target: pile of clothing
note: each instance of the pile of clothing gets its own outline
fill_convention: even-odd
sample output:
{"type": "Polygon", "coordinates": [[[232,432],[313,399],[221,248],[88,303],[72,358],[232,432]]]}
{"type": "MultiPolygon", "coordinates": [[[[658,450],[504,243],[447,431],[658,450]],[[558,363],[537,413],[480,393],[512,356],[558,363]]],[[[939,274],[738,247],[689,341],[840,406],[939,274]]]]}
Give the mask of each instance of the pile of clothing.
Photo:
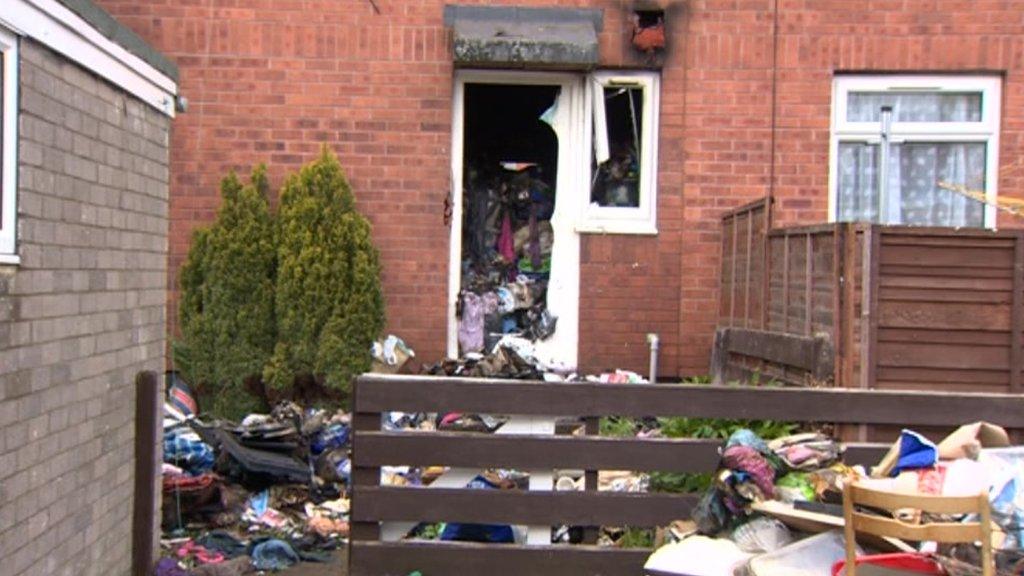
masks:
{"type": "Polygon", "coordinates": [[[703,496],[693,514],[698,530],[704,534],[715,534],[746,522],[752,503],[776,499],[795,500],[812,500],[828,491],[832,492],[833,499],[839,495],[846,470],[839,463],[842,453],[840,444],[827,436],[817,433],[797,434],[766,442],[750,430],[742,429],[732,434],[725,444],[712,486],[703,496]]]}
{"type": "Polygon", "coordinates": [[[345,542],[349,532],[348,484],[351,468],[349,456],[350,414],[303,408],[291,402],[281,402],[268,414],[250,414],[239,423],[220,421],[206,423],[195,416],[196,403],[187,385],[177,380],[171,387],[164,411],[164,446],[162,522],[166,555],[156,573],[171,575],[241,575],[256,570],[277,570],[301,561],[328,561],[329,553],[345,542]]]}
{"type": "Polygon", "coordinates": [[[462,261],[462,288],[459,298],[459,342],[462,355],[492,350],[504,334],[516,334],[535,340],[547,339],[554,332],[556,320],[546,308],[547,285],[550,276],[554,234],[550,221],[554,211],[555,194],[551,186],[542,179],[539,166],[528,163],[503,163],[501,168],[486,175],[486,167],[472,167],[468,170],[464,203],[465,220],[462,261]]]}

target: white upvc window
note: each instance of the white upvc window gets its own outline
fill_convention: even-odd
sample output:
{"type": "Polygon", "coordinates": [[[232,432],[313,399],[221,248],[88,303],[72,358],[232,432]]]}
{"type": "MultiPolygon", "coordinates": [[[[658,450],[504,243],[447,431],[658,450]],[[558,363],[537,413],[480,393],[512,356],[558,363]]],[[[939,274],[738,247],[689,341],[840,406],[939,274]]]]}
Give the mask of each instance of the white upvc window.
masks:
{"type": "Polygon", "coordinates": [[[660,81],[657,73],[634,71],[602,71],[593,74],[588,78],[586,100],[591,127],[587,138],[590,151],[590,178],[589,189],[583,200],[583,217],[578,228],[581,232],[656,234],[657,147],[660,81]]]}
{"type": "Polygon", "coordinates": [[[836,77],[834,84],[830,169],[830,220],[930,226],[994,227],[997,189],[1001,78],[988,76],[914,75],[849,75],[836,77]],[[984,196],[984,202],[962,192],[974,192],[984,196]]]}
{"type": "Polygon", "coordinates": [[[17,163],[17,94],[19,61],[17,36],[0,26],[0,263],[16,263],[16,185],[17,163]]]}

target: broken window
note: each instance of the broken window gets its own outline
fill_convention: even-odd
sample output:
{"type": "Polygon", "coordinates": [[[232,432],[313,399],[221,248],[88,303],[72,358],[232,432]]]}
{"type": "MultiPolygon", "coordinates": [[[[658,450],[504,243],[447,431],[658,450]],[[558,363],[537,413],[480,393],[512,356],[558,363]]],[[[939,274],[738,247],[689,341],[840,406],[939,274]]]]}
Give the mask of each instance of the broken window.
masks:
{"type": "Polygon", "coordinates": [[[11,262],[15,249],[15,210],[16,154],[17,74],[18,70],[17,37],[5,29],[0,27],[0,263],[11,262]]]}
{"type": "Polygon", "coordinates": [[[655,231],[655,187],[656,129],[658,76],[654,73],[640,72],[602,73],[593,74],[589,88],[592,113],[591,182],[582,231],[641,233],[655,231]]]}
{"type": "Polygon", "coordinates": [[[836,79],[832,151],[833,188],[832,192],[833,218],[838,221],[864,221],[880,223],[931,226],[980,227],[994,224],[994,213],[985,206],[995,200],[995,177],[999,113],[999,79],[982,77],[908,76],[847,76],[836,79]]]}

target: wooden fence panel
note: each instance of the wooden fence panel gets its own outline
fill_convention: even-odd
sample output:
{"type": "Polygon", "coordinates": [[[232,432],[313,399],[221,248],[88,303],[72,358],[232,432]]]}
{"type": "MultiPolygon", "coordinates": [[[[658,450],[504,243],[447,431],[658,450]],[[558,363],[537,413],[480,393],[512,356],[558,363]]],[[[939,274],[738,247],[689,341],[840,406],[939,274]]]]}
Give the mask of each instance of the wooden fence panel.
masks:
{"type": "Polygon", "coordinates": [[[1019,390],[1021,355],[1021,233],[1004,232],[878,227],[879,243],[877,282],[877,340],[873,387],[884,389],[933,389],[1002,392],[1019,390]]]}
{"type": "MultiPolygon", "coordinates": [[[[747,328],[741,316],[755,310],[755,305],[739,302],[748,289],[764,285],[761,311],[766,339],[783,333],[809,338],[828,337],[836,356],[831,381],[836,386],[891,389],[952,389],[972,391],[1022,391],[1024,383],[1024,232],[867,225],[831,224],[816,226],[769,230],[765,236],[763,267],[744,268],[746,244],[729,244],[729,254],[723,262],[723,300],[729,310],[721,315],[713,365],[722,374],[758,374],[792,384],[822,384],[799,367],[780,364],[764,356],[751,356],[728,350],[721,328],[747,328]]],[[[723,220],[724,229],[737,231],[746,221],[742,213],[723,220]]],[[[762,348],[773,348],[767,340],[762,348]]]]}
{"type": "MultiPolygon", "coordinates": [[[[559,468],[687,471],[712,471],[718,462],[717,442],[704,440],[535,436],[508,437],[456,432],[382,432],[381,417],[385,411],[425,412],[454,411],[591,418],[606,415],[661,416],[937,426],[953,426],[985,414],[986,419],[1010,428],[1024,427],[1024,397],[1013,394],[976,394],[846,389],[809,389],[666,385],[626,385],[583,383],[557,383],[378,375],[363,375],[356,384],[354,399],[352,533],[350,556],[350,574],[404,574],[417,569],[437,573],[461,573],[468,566],[484,566],[490,574],[636,575],[650,551],[589,546],[529,546],[498,544],[380,542],[381,521],[453,521],[506,524],[649,527],[689,516],[697,495],[619,493],[606,491],[535,491],[389,487],[380,486],[380,468],[386,465],[425,465],[546,470],[559,468]]],[[[876,462],[886,445],[852,445],[846,459],[852,463],[876,462]]]]}
{"type": "Polygon", "coordinates": [[[766,200],[759,200],[726,213],[722,219],[722,242],[719,311],[720,325],[745,328],[762,328],[764,324],[764,299],[765,233],[769,215],[766,200]]]}

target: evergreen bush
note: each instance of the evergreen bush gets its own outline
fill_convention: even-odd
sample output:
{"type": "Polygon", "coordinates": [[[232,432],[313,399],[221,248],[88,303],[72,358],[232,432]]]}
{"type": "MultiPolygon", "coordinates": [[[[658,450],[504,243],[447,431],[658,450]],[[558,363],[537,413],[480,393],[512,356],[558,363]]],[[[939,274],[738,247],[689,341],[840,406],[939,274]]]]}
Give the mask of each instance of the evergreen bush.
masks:
{"type": "Polygon", "coordinates": [[[270,358],[276,339],[274,300],[276,257],[275,229],[267,198],[268,187],[265,168],[261,166],[253,171],[250,183],[244,185],[233,172],[221,182],[222,203],[213,225],[195,231],[186,261],[181,270],[181,298],[179,311],[181,338],[174,345],[175,364],[187,381],[195,385],[205,409],[223,416],[239,416],[261,407],[262,400],[248,392],[270,358]]]}
{"type": "Polygon", "coordinates": [[[332,390],[347,391],[352,378],[370,367],[370,346],[384,326],[384,306],[380,278],[379,254],[372,242],[370,224],[355,208],[355,199],[337,158],[325,148],[320,157],[287,180],[282,190],[277,222],[278,258],[275,309],[278,337],[273,356],[263,372],[265,381],[273,388],[280,390],[295,384],[297,379],[310,379],[332,390]]]}

